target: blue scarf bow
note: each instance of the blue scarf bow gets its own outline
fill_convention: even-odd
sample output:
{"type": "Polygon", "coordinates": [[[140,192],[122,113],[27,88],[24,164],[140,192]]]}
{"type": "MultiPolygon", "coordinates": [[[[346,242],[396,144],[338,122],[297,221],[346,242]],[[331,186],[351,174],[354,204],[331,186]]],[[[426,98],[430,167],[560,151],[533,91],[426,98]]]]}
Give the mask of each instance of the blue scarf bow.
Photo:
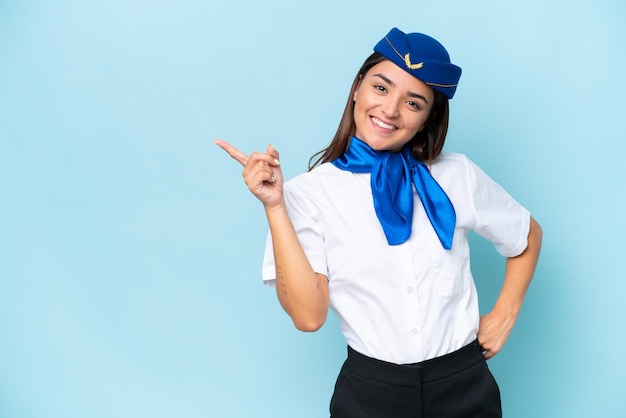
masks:
{"type": "Polygon", "coordinates": [[[410,147],[405,147],[401,152],[375,151],[357,137],[352,137],[349,147],[344,154],[331,163],[342,170],[360,173],[371,172],[371,186],[376,214],[390,246],[404,243],[410,237],[413,212],[413,183],[429,219],[444,249],[451,249],[456,219],[454,208],[445,192],[432,176],[425,164],[418,161],[412,156],[410,147]]]}

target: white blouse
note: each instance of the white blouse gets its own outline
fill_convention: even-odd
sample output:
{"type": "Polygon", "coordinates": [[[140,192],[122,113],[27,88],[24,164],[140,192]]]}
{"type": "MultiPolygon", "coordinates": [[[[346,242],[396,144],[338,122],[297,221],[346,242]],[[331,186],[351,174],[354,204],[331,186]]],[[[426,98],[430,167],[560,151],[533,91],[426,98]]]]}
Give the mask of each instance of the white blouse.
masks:
{"type": "MultiPolygon", "coordinates": [[[[290,217],[305,252],[315,272],[327,275],[329,282],[330,306],[338,318],[347,343],[355,350],[370,357],[398,364],[414,363],[450,353],[473,341],[477,335],[479,320],[478,298],[471,272],[467,237],[470,230],[493,242],[497,251],[505,257],[517,256],[526,248],[530,222],[530,213],[464,155],[444,152],[431,166],[431,173],[448,195],[455,208],[456,224],[452,249],[444,250],[428,219],[416,192],[411,238],[402,245],[389,246],[374,210],[369,173],[351,173],[326,163],[309,172],[296,177],[285,184],[285,197],[290,217]]],[[[269,233],[263,265],[263,281],[272,285],[275,281],[275,268],[271,239],[269,233]]]]}

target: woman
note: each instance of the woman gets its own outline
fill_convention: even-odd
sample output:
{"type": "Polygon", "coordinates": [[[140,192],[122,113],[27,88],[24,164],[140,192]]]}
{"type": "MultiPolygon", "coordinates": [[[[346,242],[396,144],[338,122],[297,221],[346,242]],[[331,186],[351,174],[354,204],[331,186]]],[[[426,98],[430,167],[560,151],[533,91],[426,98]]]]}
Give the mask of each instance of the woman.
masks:
{"type": "Polygon", "coordinates": [[[321,152],[309,171],[283,184],[278,152],[270,145],[264,153],[256,152],[248,156],[222,140],[215,142],[244,166],[243,176],[251,192],[263,203],[270,228],[263,269],[264,281],[275,284],[279,301],[298,329],[313,332],[324,324],[330,306],[337,316],[348,345],[348,357],[338,377],[330,408],[332,418],[355,417],[501,417],[500,392],[484,361],[500,352],[514,325],[537,262],[541,241],[541,228],[528,212],[462,154],[442,153],[448,125],[448,100],[453,98],[462,69],[451,63],[448,53],[437,40],[419,33],[406,34],[394,27],[378,44],[355,78],[339,128],[331,144],[321,152]],[[467,233],[472,230],[489,240],[507,260],[503,286],[492,311],[479,318],[476,289],[470,272],[467,233]]]}

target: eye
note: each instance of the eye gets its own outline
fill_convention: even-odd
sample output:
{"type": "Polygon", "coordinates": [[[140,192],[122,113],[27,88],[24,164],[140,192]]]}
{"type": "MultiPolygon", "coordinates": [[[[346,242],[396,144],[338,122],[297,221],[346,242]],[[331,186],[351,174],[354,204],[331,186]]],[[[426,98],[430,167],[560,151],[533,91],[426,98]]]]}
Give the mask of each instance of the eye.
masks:
{"type": "Polygon", "coordinates": [[[381,85],[374,85],[374,88],[378,91],[382,93],[388,92],[385,86],[381,85]]]}
{"type": "Polygon", "coordinates": [[[411,107],[417,110],[420,110],[421,108],[420,104],[418,102],[412,101],[408,101],[405,103],[411,107]]]}

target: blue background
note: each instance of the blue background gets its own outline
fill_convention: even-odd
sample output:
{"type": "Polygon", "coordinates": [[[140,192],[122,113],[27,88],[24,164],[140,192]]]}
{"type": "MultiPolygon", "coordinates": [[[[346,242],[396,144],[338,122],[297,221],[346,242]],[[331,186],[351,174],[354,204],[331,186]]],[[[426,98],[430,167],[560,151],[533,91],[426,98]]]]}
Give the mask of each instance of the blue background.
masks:
{"type": "MultiPolygon", "coordinates": [[[[334,381],[345,354],[345,345],[333,316],[317,334],[296,332],[272,292],[261,284],[260,269],[266,226],[260,204],[245,190],[238,165],[212,143],[214,137],[228,140],[247,152],[275,144],[288,179],[305,170],[309,156],[326,145],[335,130],[354,74],[373,46],[391,27],[429,33],[443,42],[464,71],[452,110],[447,150],[466,153],[531,211],[545,229],[541,261],[516,327],[504,351],[489,363],[501,386],[505,417],[626,417],[623,351],[626,283],[622,264],[625,254],[625,137],[626,5],[620,0],[539,1],[504,3],[500,1],[267,1],[185,0],[33,1],[1,0],[0,5],[0,418],[222,417],[325,417],[334,381]]],[[[473,268],[485,312],[499,291],[504,262],[489,245],[473,237],[473,268]]]]}

